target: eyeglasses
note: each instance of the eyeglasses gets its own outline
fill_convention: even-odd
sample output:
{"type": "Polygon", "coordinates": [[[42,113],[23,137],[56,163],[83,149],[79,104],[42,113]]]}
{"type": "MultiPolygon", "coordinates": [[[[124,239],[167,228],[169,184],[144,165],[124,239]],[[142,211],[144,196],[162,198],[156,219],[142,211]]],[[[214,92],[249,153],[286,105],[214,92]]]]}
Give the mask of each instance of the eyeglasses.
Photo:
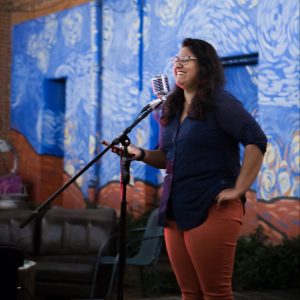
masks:
{"type": "Polygon", "coordinates": [[[188,64],[190,60],[197,60],[197,58],[190,56],[184,56],[180,57],[176,56],[172,58],[171,57],[171,61],[173,64],[174,66],[177,63],[179,63],[183,65],[187,65],[188,64]]]}

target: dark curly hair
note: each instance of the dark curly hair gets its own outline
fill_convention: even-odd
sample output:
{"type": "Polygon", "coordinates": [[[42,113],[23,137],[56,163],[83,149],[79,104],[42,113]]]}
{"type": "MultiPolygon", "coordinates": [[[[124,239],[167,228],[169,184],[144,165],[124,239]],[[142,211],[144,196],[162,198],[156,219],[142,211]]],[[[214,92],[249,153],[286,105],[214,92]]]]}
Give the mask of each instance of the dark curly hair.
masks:
{"type": "MultiPolygon", "coordinates": [[[[199,39],[185,38],[182,43],[182,47],[186,47],[190,49],[197,59],[199,63],[199,71],[198,75],[199,79],[198,84],[198,88],[196,94],[192,100],[191,105],[188,112],[188,116],[191,118],[200,120],[204,118],[206,112],[213,109],[214,103],[214,94],[217,88],[224,85],[225,81],[224,76],[223,67],[214,47],[205,41],[199,39]]],[[[160,121],[162,125],[167,125],[171,118],[175,116],[178,111],[182,111],[184,103],[184,90],[176,85],[175,87],[164,104],[163,111],[160,121]]]]}

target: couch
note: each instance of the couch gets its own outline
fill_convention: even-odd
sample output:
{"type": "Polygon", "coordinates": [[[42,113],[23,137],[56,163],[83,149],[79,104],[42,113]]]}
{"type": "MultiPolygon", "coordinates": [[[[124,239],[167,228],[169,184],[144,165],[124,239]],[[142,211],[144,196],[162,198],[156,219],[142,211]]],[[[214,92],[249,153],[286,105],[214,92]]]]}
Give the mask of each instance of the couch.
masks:
{"type": "MultiPolygon", "coordinates": [[[[0,244],[14,244],[21,248],[26,258],[36,262],[36,280],[35,285],[36,289],[35,294],[45,298],[54,299],[63,298],[67,299],[76,298],[89,298],[93,274],[98,251],[103,243],[116,231],[116,214],[114,209],[106,207],[101,207],[94,209],[67,209],[59,207],[55,207],[50,209],[41,217],[29,223],[21,230],[18,225],[23,221],[31,214],[30,210],[22,210],[0,211],[0,244]]],[[[106,266],[104,266],[99,269],[97,280],[97,286],[96,296],[103,297],[106,291],[110,277],[111,270],[106,266]]],[[[116,254],[116,244],[108,243],[103,252],[104,255],[116,254]]]]}

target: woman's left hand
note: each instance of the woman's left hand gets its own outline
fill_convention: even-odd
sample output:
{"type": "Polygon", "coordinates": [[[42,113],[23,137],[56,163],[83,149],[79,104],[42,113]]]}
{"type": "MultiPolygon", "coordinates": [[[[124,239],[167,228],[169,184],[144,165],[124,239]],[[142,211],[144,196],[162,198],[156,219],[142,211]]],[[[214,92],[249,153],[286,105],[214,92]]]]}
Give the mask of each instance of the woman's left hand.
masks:
{"type": "Polygon", "coordinates": [[[232,200],[239,199],[242,195],[240,191],[239,191],[235,188],[228,188],[223,190],[218,194],[216,198],[217,206],[220,207],[220,206],[223,202],[232,200]]]}

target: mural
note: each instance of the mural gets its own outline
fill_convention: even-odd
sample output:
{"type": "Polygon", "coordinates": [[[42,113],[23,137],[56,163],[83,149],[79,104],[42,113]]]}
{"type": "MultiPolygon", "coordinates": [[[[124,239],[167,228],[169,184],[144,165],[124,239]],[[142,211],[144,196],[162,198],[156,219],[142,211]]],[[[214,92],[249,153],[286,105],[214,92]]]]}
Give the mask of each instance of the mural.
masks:
{"type": "MultiPolygon", "coordinates": [[[[226,69],[228,89],[241,100],[262,126],[268,137],[269,143],[263,166],[256,182],[252,187],[253,195],[249,196],[251,207],[261,211],[256,214],[258,222],[269,228],[279,236],[299,234],[299,222],[296,217],[299,212],[300,184],[299,75],[299,1],[295,0],[230,0],[226,1],[182,0],[167,1],[151,0],[106,0],[96,1],[44,17],[16,25],[14,29],[13,41],[12,108],[11,119],[12,128],[24,135],[37,153],[63,157],[65,173],[72,176],[98,153],[103,149],[100,145],[101,139],[112,140],[133,122],[144,105],[152,100],[151,79],[155,74],[168,74],[170,85],[174,84],[170,59],[178,52],[182,39],[189,36],[203,39],[213,44],[221,57],[244,54],[258,53],[258,65],[226,69]],[[65,80],[65,108],[47,105],[45,81],[51,79],[65,80]],[[284,224],[279,222],[285,218],[284,224]]],[[[76,182],[85,199],[89,196],[89,187],[98,192],[98,203],[118,207],[120,162],[113,154],[109,153],[76,182]]],[[[134,161],[131,165],[132,180],[129,195],[129,205],[132,212],[142,211],[157,198],[156,191],[162,180],[164,173],[134,161]]],[[[158,125],[153,114],[138,125],[129,135],[131,141],[141,147],[155,148],[157,144],[158,125]]]]}
{"type": "MultiPolygon", "coordinates": [[[[23,134],[37,153],[41,155],[52,155],[64,158],[64,169],[71,177],[86,164],[96,153],[96,134],[98,121],[99,101],[99,74],[98,11],[99,7],[92,3],[16,25],[13,31],[13,68],[12,72],[11,123],[12,128],[23,134]],[[64,81],[63,85],[53,84],[64,81]]],[[[89,182],[95,178],[95,167],[90,169],[88,173],[78,179],[77,183],[86,193],[89,182]]]]}
{"type": "MultiPolygon", "coordinates": [[[[292,176],[299,172],[296,166],[299,161],[297,154],[299,134],[297,130],[299,123],[298,113],[299,103],[299,91],[298,87],[299,73],[299,44],[297,27],[299,23],[298,2],[293,0],[287,2],[273,1],[271,5],[268,1],[259,2],[255,1],[227,1],[223,4],[219,1],[211,1],[207,3],[196,1],[179,1],[147,1],[144,7],[143,58],[144,58],[143,75],[144,86],[149,87],[151,76],[158,73],[165,73],[172,77],[171,67],[167,60],[178,51],[182,39],[187,36],[195,36],[209,41],[215,46],[221,56],[259,52],[259,65],[255,67],[246,67],[245,72],[231,84],[230,88],[237,97],[244,101],[245,106],[253,113],[266,131],[270,140],[269,153],[274,146],[280,148],[280,155],[274,155],[279,159],[285,153],[292,156],[291,164],[283,163],[290,179],[277,181],[289,186],[284,188],[291,195],[299,195],[299,185],[298,176],[292,176]],[[250,93],[249,83],[258,87],[258,96],[253,102],[243,95],[250,93]],[[280,117],[283,126],[279,126],[275,130],[273,122],[276,115],[280,117]],[[294,150],[288,151],[285,147],[292,141],[294,150]],[[280,113],[284,107],[285,111],[283,119],[280,113]],[[294,45],[289,48],[289,42],[294,45]],[[250,77],[250,81],[243,78],[250,77]],[[285,141],[279,141],[284,137],[285,141]],[[269,109],[274,110],[271,114],[269,109]]],[[[136,75],[137,69],[132,70],[133,74],[124,66],[131,58],[137,63],[140,57],[130,44],[132,39],[128,39],[128,44],[118,45],[124,36],[133,36],[132,32],[139,26],[124,27],[124,18],[132,20],[134,24],[138,23],[138,7],[135,12],[132,7],[121,9],[123,1],[104,1],[104,28],[107,35],[103,42],[105,51],[103,64],[104,68],[104,74],[103,101],[110,103],[110,107],[123,107],[127,97],[131,106],[138,99],[142,102],[151,98],[149,92],[145,87],[140,95],[137,90],[138,78],[128,86],[124,85],[124,92],[121,98],[111,94],[104,93],[116,90],[114,84],[118,81],[118,91],[123,81],[128,81],[136,75]],[[112,59],[117,48],[126,62],[112,59]],[[113,78],[109,70],[117,71],[113,78]],[[109,51],[110,57],[106,58],[109,51]],[[121,28],[124,30],[112,30],[121,28]]],[[[267,187],[262,184],[259,190],[259,198],[268,199],[281,195],[287,195],[282,190],[272,193],[263,190],[267,187]]],[[[129,120],[117,114],[115,119],[126,121],[119,128],[125,127],[129,120]]],[[[142,144],[146,144],[150,138],[144,133],[142,144]]],[[[104,124],[102,128],[104,133],[113,131],[104,124]]],[[[262,172],[260,180],[269,176],[262,172]]],[[[269,165],[266,158],[265,168],[270,170],[269,165]]],[[[110,116],[113,111],[106,111],[110,116]]],[[[133,110],[133,117],[137,111],[133,110]]],[[[277,172],[280,165],[276,165],[277,172]]],[[[108,182],[112,175],[108,175],[108,182]]],[[[287,176],[280,175],[281,179],[287,176]]]]}
{"type": "MultiPolygon", "coordinates": [[[[171,66],[168,62],[170,57],[178,51],[182,39],[187,36],[202,38],[212,43],[223,57],[232,55],[258,53],[260,62],[255,66],[249,66],[227,70],[227,86],[244,104],[247,109],[254,115],[268,135],[269,144],[263,167],[257,181],[252,187],[258,200],[262,203],[273,203],[281,199],[288,199],[295,202],[290,209],[297,212],[299,208],[299,125],[299,89],[297,85],[299,81],[299,3],[295,1],[274,1],[270,3],[266,1],[227,1],[223,3],[219,1],[179,1],[146,1],[144,6],[143,49],[143,76],[144,90],[132,100],[132,95],[127,99],[131,102],[138,98],[142,102],[150,97],[148,86],[154,74],[167,74],[172,82],[172,73],[171,66]],[[289,43],[294,46],[288,47],[289,43]]],[[[133,10],[117,9],[122,6],[123,1],[105,1],[104,6],[105,15],[104,23],[111,28],[104,31],[110,32],[108,42],[104,39],[103,43],[107,53],[112,49],[116,49],[125,32],[118,30],[122,26],[124,18],[132,18],[133,10]],[[111,20],[106,23],[105,18],[111,20]]],[[[116,78],[133,76],[121,66],[118,59],[113,64],[113,59],[108,60],[104,57],[103,67],[107,69],[117,70],[116,78]]],[[[133,136],[140,146],[147,146],[150,133],[147,129],[143,127],[143,135],[133,136]]],[[[111,95],[103,97],[103,101],[110,97],[109,104],[113,107],[121,107],[125,104],[121,101],[128,96],[125,89],[125,94],[121,100],[111,95]]],[[[141,57],[128,46],[120,52],[126,60],[133,54],[137,63],[141,57]]],[[[133,167],[134,178],[143,178],[139,172],[143,170],[133,167]]],[[[107,177],[103,178],[102,185],[107,184],[113,175],[106,172],[107,177]]],[[[103,124],[102,131],[104,136],[109,135],[110,129],[103,124]]],[[[273,211],[274,218],[277,224],[283,216],[273,211]]],[[[114,90],[115,86],[104,86],[103,92],[114,90]]],[[[117,181],[119,169],[111,170],[117,181]]],[[[132,26],[126,36],[131,36],[130,31],[139,26],[132,26]]],[[[289,226],[294,228],[295,217],[289,226]]],[[[119,129],[126,125],[120,124],[119,129]]],[[[296,234],[298,229],[292,229],[296,234]]],[[[279,226],[274,224],[275,229],[279,226]]],[[[161,177],[157,174],[159,181],[161,177]]]]}

